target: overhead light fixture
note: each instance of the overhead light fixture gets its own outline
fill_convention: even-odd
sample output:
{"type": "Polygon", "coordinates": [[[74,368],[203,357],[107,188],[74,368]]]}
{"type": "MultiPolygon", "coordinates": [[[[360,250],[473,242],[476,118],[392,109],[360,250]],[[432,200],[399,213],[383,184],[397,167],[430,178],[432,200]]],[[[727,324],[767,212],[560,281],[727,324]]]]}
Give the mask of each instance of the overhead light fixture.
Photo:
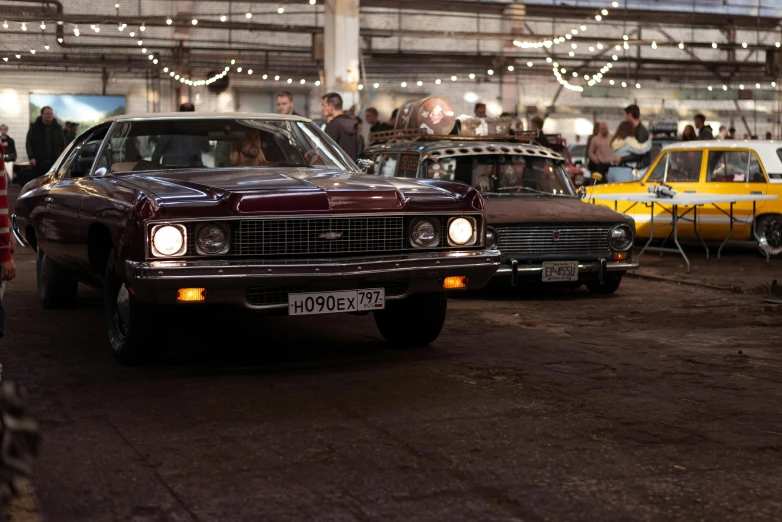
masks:
{"type": "Polygon", "coordinates": [[[7,21],[4,21],[3,26],[4,29],[8,29],[9,26],[7,21]]]}
{"type": "Polygon", "coordinates": [[[315,82],[315,86],[320,86],[321,84],[320,80],[318,80],[315,82]]]}
{"type": "Polygon", "coordinates": [[[453,75],[455,76],[451,76],[451,81],[455,81],[453,82],[457,81],[457,76],[453,75]]]}
{"type": "MultiPolygon", "coordinates": [[[[574,71],[572,74],[573,77],[578,77],[578,73],[574,71]]],[[[585,77],[586,79],[586,76],[585,77]]]]}
{"type": "Polygon", "coordinates": [[[436,79],[435,82],[435,84],[439,85],[440,83],[441,85],[441,81],[440,79],[436,79]]]}
{"type": "Polygon", "coordinates": [[[74,31],[74,35],[78,37],[80,34],[80,32],[77,26],[74,26],[73,33],[74,31]]]}
{"type": "Polygon", "coordinates": [[[512,65],[509,65],[507,68],[509,72],[513,72],[515,69],[516,68],[512,65]]]}
{"type": "Polygon", "coordinates": [[[21,59],[21,55],[20,54],[16,54],[15,56],[17,59],[21,59]]]}
{"type": "Polygon", "coordinates": [[[237,72],[241,73],[243,69],[241,68],[243,67],[237,67],[237,72]]]}
{"type": "Polygon", "coordinates": [[[400,85],[402,88],[406,88],[407,86],[407,82],[402,81],[400,85]]]}
{"type": "Polygon", "coordinates": [[[275,81],[279,81],[280,77],[279,75],[275,75],[274,79],[275,81]]]}
{"type": "Polygon", "coordinates": [[[612,60],[616,61],[618,60],[618,56],[617,55],[613,55],[612,58],[612,60]]]}
{"type": "Polygon", "coordinates": [[[680,42],[678,45],[679,49],[683,50],[685,47],[685,46],[684,42],[680,42]]]}
{"type": "Polygon", "coordinates": [[[129,36],[132,37],[130,38],[135,37],[135,32],[131,31],[129,34],[129,36]]]}
{"type": "Polygon", "coordinates": [[[30,53],[34,55],[36,51],[33,49],[32,50],[31,48],[30,53]]]}
{"type": "Polygon", "coordinates": [[[615,82],[614,80],[610,80],[609,83],[609,84],[613,86],[614,84],[615,86],[615,82]]]}
{"type": "Polygon", "coordinates": [[[247,19],[251,19],[253,16],[254,15],[250,12],[247,12],[245,16],[247,19]]]}
{"type": "Polygon", "coordinates": [[[475,79],[475,75],[474,73],[470,73],[469,76],[470,79],[475,79]]]}
{"type": "Polygon", "coordinates": [[[227,16],[225,15],[221,15],[220,20],[222,22],[226,22],[227,18],[227,16]]]}
{"type": "Polygon", "coordinates": [[[234,59],[231,60],[231,65],[234,65],[236,62],[236,60],[234,59]]]}
{"type": "Polygon", "coordinates": [[[379,88],[379,83],[374,83],[373,87],[376,89],[379,88]]]}
{"type": "Polygon", "coordinates": [[[279,6],[277,10],[278,14],[283,14],[284,12],[284,8],[283,6],[279,6]]]}
{"type": "Polygon", "coordinates": [[[290,84],[293,82],[292,78],[288,78],[287,83],[290,84]]]}
{"type": "Polygon", "coordinates": [[[359,89],[357,90],[363,90],[364,87],[363,84],[358,84],[357,88],[359,89]]]}
{"type": "Polygon", "coordinates": [[[268,78],[268,74],[264,74],[262,77],[263,80],[266,80],[268,78]]]}
{"type": "Polygon", "coordinates": [[[63,43],[63,38],[58,38],[57,41],[58,39],[58,43],[61,43],[59,44],[63,43]]]}
{"type": "Polygon", "coordinates": [[[626,88],[627,87],[627,83],[623,81],[621,85],[622,85],[623,88],[626,88]]]}
{"type": "Polygon", "coordinates": [[[44,44],[44,49],[47,50],[49,50],[50,47],[47,43],[45,46],[44,44]]]}
{"type": "Polygon", "coordinates": [[[603,48],[603,44],[598,42],[596,46],[598,50],[602,50],[603,48]]]}
{"type": "Polygon", "coordinates": [[[656,41],[653,41],[651,45],[652,49],[657,49],[658,46],[657,45],[656,41]]]}
{"type": "Polygon", "coordinates": [[[772,87],[776,87],[777,85],[775,81],[772,81],[771,84],[772,87]]]}
{"type": "Polygon", "coordinates": [[[487,74],[491,76],[492,75],[494,74],[494,70],[493,69],[489,69],[487,72],[487,74]]]}
{"type": "Polygon", "coordinates": [[[638,90],[639,89],[641,88],[641,84],[640,83],[636,83],[635,86],[638,90]]]}
{"type": "Polygon", "coordinates": [[[761,87],[760,83],[756,83],[756,88],[758,89],[762,88],[761,87]]]}
{"type": "Polygon", "coordinates": [[[585,31],[587,30],[587,26],[585,25],[581,25],[580,28],[581,31],[585,31]]]}
{"type": "Polygon", "coordinates": [[[572,51],[571,51],[567,54],[571,57],[574,57],[575,55],[576,54],[572,51]]]}
{"type": "Polygon", "coordinates": [[[157,65],[159,61],[159,60],[155,58],[154,60],[153,58],[153,64],[156,64],[157,65]]]}
{"type": "Polygon", "coordinates": [[[527,62],[527,66],[529,67],[533,67],[533,62],[527,62]]]}
{"type": "Polygon", "coordinates": [[[142,24],[139,28],[140,31],[143,32],[145,31],[145,26],[142,22],[142,24]]]}
{"type": "Polygon", "coordinates": [[[21,25],[21,30],[23,31],[27,31],[27,28],[26,23],[23,22],[21,25]]]}
{"type": "Polygon", "coordinates": [[[46,28],[46,26],[45,22],[43,22],[40,24],[40,28],[43,30],[47,29],[46,28]]]}
{"type": "Polygon", "coordinates": [[[729,90],[728,89],[727,85],[723,85],[723,90],[725,91],[729,90]]]}
{"type": "Polygon", "coordinates": [[[574,44],[571,44],[571,48],[573,49],[577,49],[578,47],[576,43],[572,43],[574,44]]]}
{"type": "Polygon", "coordinates": [[[119,3],[115,3],[115,8],[118,9],[120,8],[120,4],[119,3]]]}
{"type": "Polygon", "coordinates": [[[742,42],[742,46],[745,50],[748,46],[749,45],[745,42],[742,42]]]}
{"type": "Polygon", "coordinates": [[[309,4],[312,5],[316,5],[316,0],[309,0],[309,4]]]}
{"type": "Polygon", "coordinates": [[[612,5],[614,8],[618,8],[619,7],[619,3],[618,1],[614,1],[613,0],[612,5]]]}
{"type": "Polygon", "coordinates": [[[171,25],[173,22],[173,21],[170,17],[166,19],[166,23],[167,25],[171,25]]]}
{"type": "Polygon", "coordinates": [[[776,47],[779,48],[780,48],[780,47],[782,44],[781,42],[777,41],[775,44],[776,47]]]}
{"type": "Polygon", "coordinates": [[[714,88],[710,85],[706,88],[710,91],[714,90],[712,89],[714,88]]]}
{"type": "Polygon", "coordinates": [[[598,14],[599,15],[595,15],[595,20],[599,22],[602,21],[602,16],[598,14]]]}
{"type": "Polygon", "coordinates": [[[198,21],[197,19],[193,19],[191,22],[193,26],[197,25],[198,21]]]}
{"type": "Polygon", "coordinates": [[[146,54],[146,48],[142,48],[141,51],[143,54],[146,54]]]}
{"type": "Polygon", "coordinates": [[[143,40],[138,40],[137,43],[139,46],[143,45],[143,40]]]}
{"type": "Polygon", "coordinates": [[[168,67],[164,67],[163,72],[167,73],[169,70],[169,68],[168,67]]]}

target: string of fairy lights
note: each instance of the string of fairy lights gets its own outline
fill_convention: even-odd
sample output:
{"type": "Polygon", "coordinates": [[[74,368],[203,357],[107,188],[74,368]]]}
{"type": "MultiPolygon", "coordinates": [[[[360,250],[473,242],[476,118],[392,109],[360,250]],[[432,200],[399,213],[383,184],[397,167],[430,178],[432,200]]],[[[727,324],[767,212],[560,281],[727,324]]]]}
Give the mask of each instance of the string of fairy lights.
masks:
{"type": "MultiPolygon", "coordinates": [[[[559,46],[569,43],[570,49],[567,53],[568,58],[574,59],[579,46],[573,38],[590,30],[585,19],[567,31],[553,37],[541,38],[533,40],[513,40],[513,45],[521,49],[542,49],[551,50],[545,59],[558,83],[568,90],[579,92],[602,83],[620,59],[619,53],[630,50],[629,36],[625,34],[620,42],[615,45],[616,52],[593,74],[583,74],[578,70],[571,71],[557,60],[555,52],[559,46]]],[[[172,64],[163,63],[160,54],[144,46],[143,34],[146,30],[146,25],[143,21],[135,30],[122,21],[116,25],[118,32],[123,32],[136,41],[142,53],[167,76],[173,80],[192,87],[207,86],[222,79],[232,72],[251,76],[255,73],[251,66],[243,66],[233,59],[221,71],[206,79],[195,79],[181,72],[172,64]]],[[[265,80],[283,81],[289,84],[297,83],[304,86],[307,82],[306,77],[297,81],[290,77],[285,79],[279,74],[264,73],[258,76],[265,80]]],[[[599,57],[607,53],[612,44],[608,38],[605,45],[601,41],[587,46],[589,52],[599,57]]],[[[432,81],[417,80],[399,82],[400,87],[405,88],[414,84],[419,87],[431,83],[442,85],[443,79],[437,78],[432,81]]],[[[611,14],[608,6],[594,11],[594,22],[600,23],[607,20],[611,14]]],[[[613,86],[642,88],[642,84],[608,79],[608,85],[613,86]]],[[[682,51],[686,46],[682,40],[678,44],[666,42],[660,44],[654,39],[649,46],[656,51],[661,45],[675,45],[682,51]]],[[[719,89],[726,91],[732,88],[733,83],[723,83],[717,86],[709,85],[705,87],[708,91],[719,89]]],[[[71,29],[75,37],[81,36],[81,30],[75,23],[71,29]]],[[[24,33],[28,30],[28,22],[16,22],[24,33]]],[[[91,24],[90,29],[95,33],[101,33],[100,24],[91,24]]],[[[481,81],[477,74],[469,73],[466,77],[473,81],[481,81]]],[[[450,82],[464,80],[464,76],[450,75],[450,82]]],[[[230,16],[222,13],[217,19],[221,22],[227,22],[230,16]]],[[[46,21],[42,21],[39,26],[45,39],[46,21]]],[[[285,12],[284,4],[279,4],[276,11],[279,15],[285,12]]],[[[508,72],[513,73],[521,64],[507,66],[508,72]]],[[[248,10],[243,17],[250,21],[255,14],[248,10]]],[[[375,90],[382,88],[380,82],[376,81],[370,85],[375,90]]],[[[753,86],[759,90],[769,85],[756,82],[753,86]]],[[[166,17],[165,24],[171,26],[174,22],[173,17],[166,17]]],[[[22,60],[23,53],[9,53],[18,60],[22,60]]],[[[737,89],[742,90],[753,85],[740,83],[737,89]]],[[[115,2],[116,15],[120,18],[120,4],[115,2]]],[[[488,68],[486,75],[492,78],[496,71],[488,68]]],[[[198,26],[198,18],[191,18],[191,26],[198,26]]],[[[721,48],[717,42],[712,42],[711,46],[714,50],[721,48]]],[[[619,8],[619,1],[612,1],[611,8],[619,8]]],[[[530,69],[536,65],[532,60],[525,63],[530,69]]],[[[750,44],[743,41],[740,46],[746,50],[750,44]]],[[[51,47],[44,41],[43,50],[48,51],[51,47]]],[[[9,24],[6,20],[2,25],[3,29],[9,29],[9,24]]],[[[11,56],[2,56],[3,62],[9,62],[11,56]]],[[[358,90],[365,90],[365,84],[358,84],[358,90]]],[[[309,5],[317,5],[317,0],[309,0],[309,5]]],[[[782,48],[782,42],[776,41],[774,46],[782,48]]],[[[587,65],[596,59],[585,58],[587,65]]],[[[30,55],[36,55],[36,49],[30,49],[30,55]]],[[[320,80],[314,80],[314,86],[320,86],[320,80]]],[[[770,82],[771,88],[776,88],[776,82],[770,82]]],[[[62,21],[57,21],[57,25],[64,25],[62,21]]],[[[57,42],[64,43],[61,36],[57,42]]]]}

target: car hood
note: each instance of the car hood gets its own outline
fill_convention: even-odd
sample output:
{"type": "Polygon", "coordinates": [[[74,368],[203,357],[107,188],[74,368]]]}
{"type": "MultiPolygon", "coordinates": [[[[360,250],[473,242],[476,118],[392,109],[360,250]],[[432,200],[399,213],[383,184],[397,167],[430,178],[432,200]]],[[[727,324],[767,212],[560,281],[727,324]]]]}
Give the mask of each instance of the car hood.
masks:
{"type": "Polygon", "coordinates": [[[619,213],[602,206],[586,203],[578,199],[569,197],[528,196],[501,198],[486,198],[487,223],[492,224],[529,223],[610,223],[625,222],[625,217],[619,213]]]}
{"type": "Polygon", "coordinates": [[[168,208],[170,212],[211,203],[225,207],[229,213],[240,215],[316,212],[374,212],[408,210],[439,210],[458,211],[481,210],[482,202],[474,189],[453,187],[442,184],[421,182],[399,178],[386,178],[337,170],[302,168],[280,169],[221,169],[174,171],[159,171],[119,177],[126,182],[134,185],[157,198],[160,205],[168,208]]]}

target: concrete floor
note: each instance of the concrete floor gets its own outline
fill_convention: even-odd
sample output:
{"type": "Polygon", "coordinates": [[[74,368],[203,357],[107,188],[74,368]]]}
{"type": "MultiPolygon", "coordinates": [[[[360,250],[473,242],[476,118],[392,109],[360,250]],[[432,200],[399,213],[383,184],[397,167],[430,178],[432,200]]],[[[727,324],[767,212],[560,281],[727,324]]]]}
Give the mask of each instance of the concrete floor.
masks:
{"type": "MultiPolygon", "coordinates": [[[[1,343],[2,378],[26,384],[34,414],[42,424],[42,450],[33,486],[42,519],[60,522],[79,521],[435,520],[774,520],[782,510],[782,355],[780,351],[782,308],[762,302],[761,296],[628,277],[614,297],[596,298],[581,290],[522,297],[500,292],[450,300],[447,324],[441,337],[430,348],[395,352],[381,342],[371,317],[263,318],[249,320],[216,314],[176,326],[178,342],[152,366],[138,368],[118,366],[105,343],[100,293],[82,287],[77,308],[50,312],[38,305],[33,252],[18,252],[19,276],[7,289],[8,335],[1,343]]],[[[747,252],[738,254],[772,275],[780,272],[779,260],[767,267],[747,252]]]]}

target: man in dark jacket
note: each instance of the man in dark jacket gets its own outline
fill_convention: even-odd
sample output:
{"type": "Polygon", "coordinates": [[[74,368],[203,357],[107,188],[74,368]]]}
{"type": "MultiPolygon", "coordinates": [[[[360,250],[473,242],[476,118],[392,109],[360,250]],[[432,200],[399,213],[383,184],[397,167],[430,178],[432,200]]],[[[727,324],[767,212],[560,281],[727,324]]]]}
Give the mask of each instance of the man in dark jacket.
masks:
{"type": "Polygon", "coordinates": [[[694,118],[694,122],[696,129],[697,140],[709,140],[713,139],[713,129],[709,126],[705,126],[705,116],[702,114],[697,114],[694,118]]]}
{"type": "Polygon", "coordinates": [[[62,127],[55,121],[52,107],[42,107],[41,114],[30,127],[26,140],[26,149],[30,164],[36,177],[46,174],[63,151],[65,147],[62,127]]]}
{"type": "MultiPolygon", "coordinates": [[[[625,119],[633,124],[635,131],[634,137],[642,144],[650,140],[649,130],[640,122],[640,109],[638,105],[632,104],[625,108],[625,119]]],[[[651,163],[651,150],[645,154],[625,156],[621,158],[618,156],[614,157],[614,163],[620,165],[638,169],[642,175],[651,163]]]]}
{"type": "Polygon", "coordinates": [[[334,140],[353,161],[357,160],[360,150],[360,140],[358,126],[358,121],[350,115],[343,112],[343,101],[341,97],[338,93],[330,93],[322,97],[322,111],[325,118],[328,122],[325,127],[326,134],[334,140]]]}
{"type": "Polygon", "coordinates": [[[393,126],[383,122],[379,121],[379,114],[376,108],[371,107],[366,109],[365,114],[367,123],[371,124],[370,125],[370,133],[393,130],[394,128],[393,126]]]}
{"type": "Polygon", "coordinates": [[[13,172],[13,165],[17,158],[17,152],[15,146],[15,142],[8,134],[8,126],[4,124],[0,124],[0,143],[4,150],[4,157],[0,158],[5,162],[5,170],[9,176],[9,180],[15,179],[13,172]]]}

